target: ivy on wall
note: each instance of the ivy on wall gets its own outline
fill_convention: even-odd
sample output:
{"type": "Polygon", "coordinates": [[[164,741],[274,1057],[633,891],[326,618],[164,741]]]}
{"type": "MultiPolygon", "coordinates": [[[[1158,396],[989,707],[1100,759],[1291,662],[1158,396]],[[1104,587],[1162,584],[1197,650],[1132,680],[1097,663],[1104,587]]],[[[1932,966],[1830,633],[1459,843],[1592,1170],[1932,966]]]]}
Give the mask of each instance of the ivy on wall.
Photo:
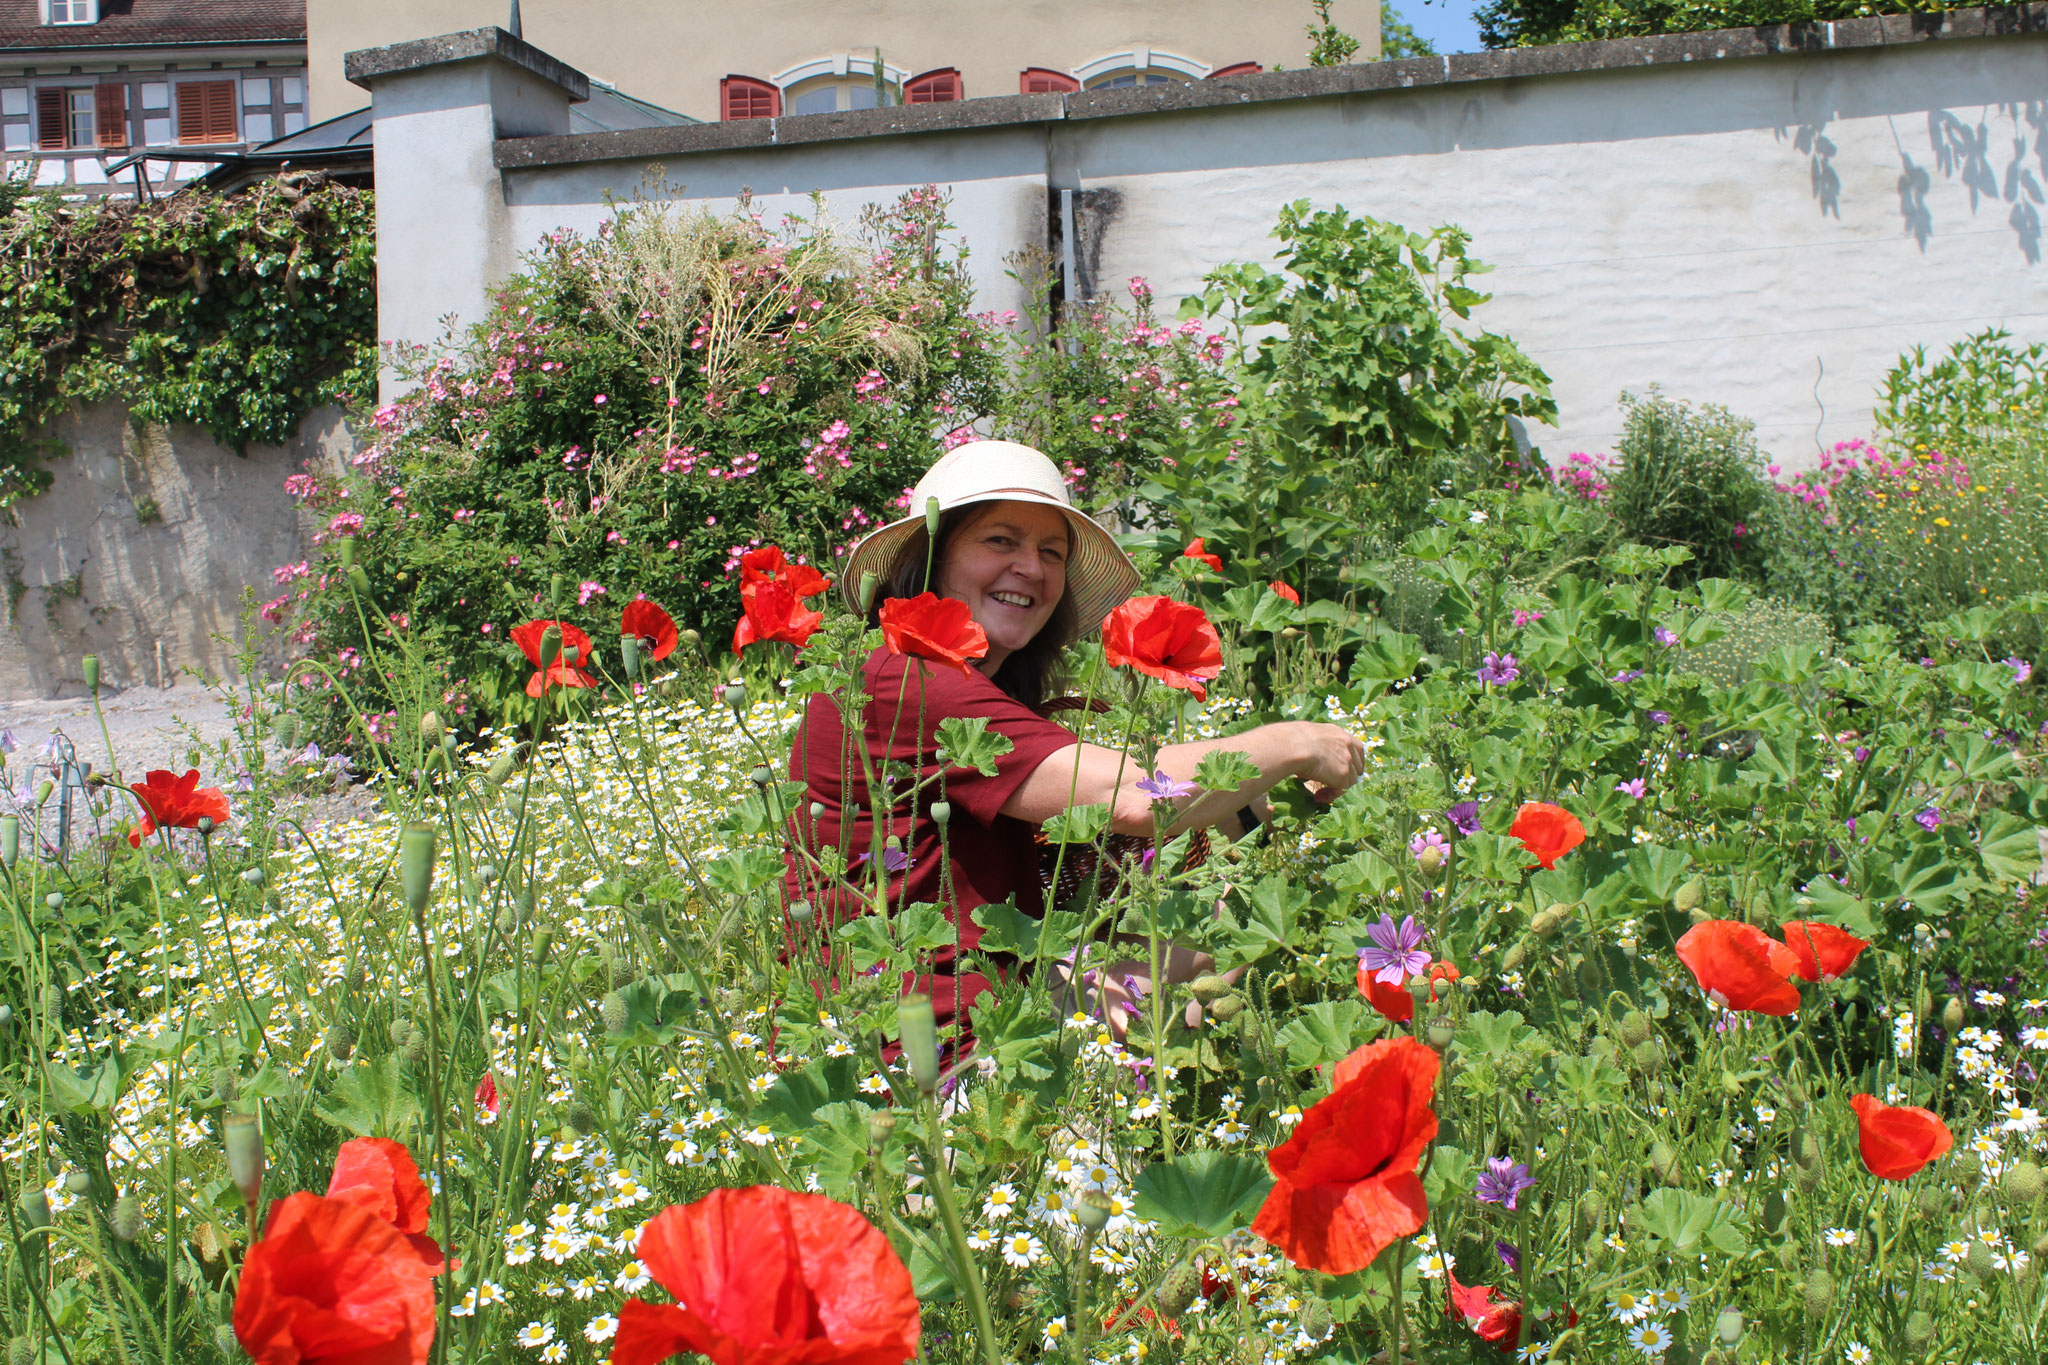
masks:
{"type": "Polygon", "coordinates": [[[373,195],[311,173],[291,173],[224,197],[193,190],[147,204],[129,200],[67,201],[11,183],[0,200],[0,509],[43,488],[50,478],[40,461],[62,448],[37,434],[69,401],[120,400],[141,423],[193,423],[233,449],[288,439],[303,414],[322,403],[369,395],[375,383],[375,255],[373,195]]]}

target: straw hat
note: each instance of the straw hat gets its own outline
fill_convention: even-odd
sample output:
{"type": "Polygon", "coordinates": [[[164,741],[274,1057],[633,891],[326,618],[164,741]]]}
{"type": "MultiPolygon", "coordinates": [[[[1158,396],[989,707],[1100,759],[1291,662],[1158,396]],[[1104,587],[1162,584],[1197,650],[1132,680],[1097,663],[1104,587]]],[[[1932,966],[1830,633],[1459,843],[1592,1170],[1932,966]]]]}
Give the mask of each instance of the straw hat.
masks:
{"type": "Polygon", "coordinates": [[[1071,505],[1063,479],[1049,457],[1034,448],[1008,441],[982,440],[962,444],[940,458],[911,491],[913,514],[878,528],[860,541],[849,556],[840,580],[843,597],[852,610],[859,612],[859,584],[868,572],[886,583],[905,549],[924,525],[928,499],[937,498],[941,513],[978,502],[1013,501],[1037,503],[1060,509],[1072,526],[1073,540],[1066,565],[1066,594],[1073,604],[1076,628],[1063,645],[1094,632],[1109,612],[1132,595],[1140,584],[1139,572],[1105,529],[1071,505]]]}

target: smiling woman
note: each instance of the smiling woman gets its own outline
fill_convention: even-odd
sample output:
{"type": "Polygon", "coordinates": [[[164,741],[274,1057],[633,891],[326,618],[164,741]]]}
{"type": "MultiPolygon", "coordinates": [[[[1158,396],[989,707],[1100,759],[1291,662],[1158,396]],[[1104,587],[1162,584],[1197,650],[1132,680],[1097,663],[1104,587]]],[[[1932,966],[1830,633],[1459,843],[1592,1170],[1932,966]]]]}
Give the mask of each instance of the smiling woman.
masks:
{"type": "MultiPolygon", "coordinates": [[[[1062,685],[1065,647],[1094,632],[1138,588],[1139,573],[1105,530],[1072,506],[1055,465],[1039,451],[1006,441],[966,443],[940,459],[911,493],[912,515],[879,529],[856,546],[840,581],[846,600],[895,643],[873,651],[861,670],[859,698],[814,693],[794,741],[789,774],[806,785],[786,881],[789,902],[808,904],[825,923],[918,903],[937,905],[957,928],[958,951],[974,951],[982,932],[970,914],[978,906],[1009,901],[1029,916],[1042,914],[1045,897],[1035,827],[1078,806],[1106,805],[1115,834],[1152,836],[1160,772],[1172,781],[1172,831],[1221,823],[1235,833],[1269,788],[1291,775],[1309,779],[1333,797],[1363,772],[1364,747],[1338,726],[1292,722],[1266,726],[1225,739],[1166,746],[1147,764],[1113,749],[1086,743],[1045,714],[1062,685]],[[1010,746],[979,766],[957,766],[941,756],[940,728],[948,721],[979,722],[1010,746]],[[1247,755],[1258,775],[1230,791],[1204,792],[1189,780],[1203,755],[1227,748],[1247,755]],[[889,874],[876,903],[820,869],[872,859],[889,874]],[[946,649],[905,648],[905,638],[946,634],[946,649]]],[[[955,948],[935,952],[932,974],[903,984],[931,996],[943,1024],[990,984],[982,974],[954,975],[955,948]]]]}

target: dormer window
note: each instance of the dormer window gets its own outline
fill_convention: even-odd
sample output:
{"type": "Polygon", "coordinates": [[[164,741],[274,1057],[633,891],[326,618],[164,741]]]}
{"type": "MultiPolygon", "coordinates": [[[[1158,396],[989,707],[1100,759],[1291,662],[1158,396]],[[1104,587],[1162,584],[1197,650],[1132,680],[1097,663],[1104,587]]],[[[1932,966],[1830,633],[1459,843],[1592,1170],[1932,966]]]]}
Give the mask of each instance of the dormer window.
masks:
{"type": "Polygon", "coordinates": [[[42,0],[45,23],[51,25],[83,25],[96,23],[98,18],[98,0],[42,0]]]}

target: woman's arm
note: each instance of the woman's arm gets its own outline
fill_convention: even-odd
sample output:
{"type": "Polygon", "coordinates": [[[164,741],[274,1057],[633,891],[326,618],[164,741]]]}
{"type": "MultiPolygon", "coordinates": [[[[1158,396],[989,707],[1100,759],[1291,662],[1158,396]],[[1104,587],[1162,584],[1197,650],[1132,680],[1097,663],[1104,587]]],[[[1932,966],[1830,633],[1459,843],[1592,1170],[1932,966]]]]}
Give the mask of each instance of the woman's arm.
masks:
{"type": "MultiPolygon", "coordinates": [[[[1225,738],[1167,746],[1157,752],[1157,769],[1178,780],[1192,781],[1199,761],[1210,752],[1244,753],[1259,775],[1226,792],[1200,792],[1177,801],[1168,834],[1225,820],[1288,777],[1301,777],[1319,784],[1323,799],[1332,799],[1353,784],[1365,769],[1365,746],[1340,726],[1308,722],[1277,722],[1225,738]]],[[[1039,825],[1077,805],[1111,804],[1113,832],[1143,836],[1153,833],[1152,798],[1137,790],[1136,783],[1151,776],[1138,761],[1104,746],[1078,743],[1053,752],[1016,788],[1001,813],[1039,825]]]]}

